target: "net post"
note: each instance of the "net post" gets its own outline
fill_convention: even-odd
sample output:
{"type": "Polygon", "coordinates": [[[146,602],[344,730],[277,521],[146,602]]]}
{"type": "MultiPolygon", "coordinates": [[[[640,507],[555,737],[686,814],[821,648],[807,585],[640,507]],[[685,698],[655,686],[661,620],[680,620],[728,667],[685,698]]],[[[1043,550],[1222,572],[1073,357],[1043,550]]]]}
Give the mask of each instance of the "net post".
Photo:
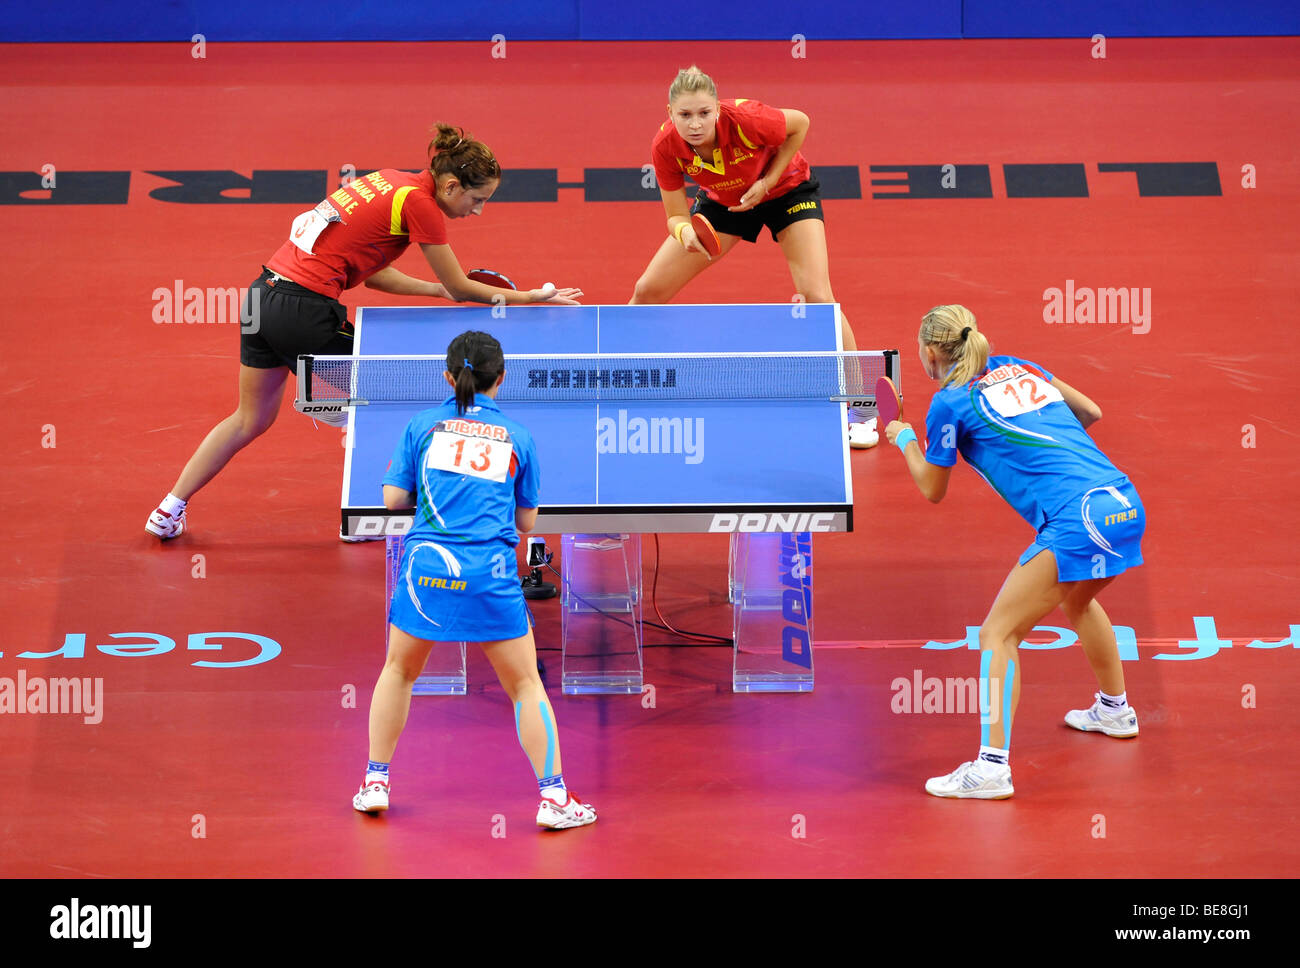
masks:
{"type": "Polygon", "coordinates": [[[299,355],[297,359],[297,378],[298,384],[296,398],[296,402],[300,404],[312,402],[311,381],[312,355],[299,355]]]}

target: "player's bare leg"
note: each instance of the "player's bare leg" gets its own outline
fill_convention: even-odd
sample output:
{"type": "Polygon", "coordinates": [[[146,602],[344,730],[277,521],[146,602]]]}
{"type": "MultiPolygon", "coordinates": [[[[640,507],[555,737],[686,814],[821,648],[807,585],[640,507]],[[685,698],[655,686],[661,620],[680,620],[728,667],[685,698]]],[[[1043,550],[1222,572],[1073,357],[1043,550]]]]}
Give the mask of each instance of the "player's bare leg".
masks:
{"type": "Polygon", "coordinates": [[[172,490],[149,516],[145,530],[163,540],[178,537],[187,530],[186,503],[196,492],[216,475],[237,452],[262,433],[274,422],[278,413],[282,389],[288,373],[287,368],[259,369],[241,364],[239,374],[239,401],[236,411],[213,427],[186,464],[172,490]]]}
{"type": "Polygon", "coordinates": [[[519,741],[533,768],[542,794],[537,816],[538,825],[551,830],[585,825],[595,821],[596,813],[590,804],[583,803],[568,790],[563,780],[560,747],[554,713],[537,670],[536,650],[531,627],[523,636],[515,639],[482,643],[482,647],[513,705],[519,741]]]}
{"type": "Polygon", "coordinates": [[[1061,604],[1070,586],[1058,582],[1055,557],[1050,550],[1040,553],[1024,565],[1017,564],[1008,575],[980,629],[980,652],[989,651],[990,707],[989,745],[1007,748],[1020,691],[1020,676],[1018,646],[1040,620],[1061,604]],[[1009,668],[1013,679],[1010,708],[1001,709],[1009,668]]]}
{"type": "Polygon", "coordinates": [[[438,643],[417,638],[390,624],[387,655],[372,696],[369,714],[369,756],[372,761],[386,763],[390,762],[408,717],[413,685],[424,668],[431,650],[438,645],[448,648],[458,647],[453,643],[438,643]]]}
{"type": "Polygon", "coordinates": [[[1115,579],[1113,577],[1077,582],[1067,595],[1061,606],[1071,626],[1076,630],[1086,658],[1103,693],[1117,696],[1125,693],[1125,680],[1114,629],[1109,618],[1095,596],[1115,579]]]}
{"type": "Polygon", "coordinates": [[[263,433],[274,423],[280,409],[283,387],[289,371],[283,367],[264,369],[251,367],[241,364],[239,370],[239,399],[237,409],[214,427],[199,446],[183,469],[172,490],[176,497],[187,500],[217,474],[237,452],[263,433]]]}
{"type": "Polygon", "coordinates": [[[740,239],[736,236],[718,232],[721,249],[720,254],[711,260],[703,253],[689,252],[672,237],[666,238],[637,282],[629,304],[666,304],[691,280],[710,266],[723,258],[740,239]]]}
{"type": "Polygon", "coordinates": [[[944,797],[986,799],[1002,799],[1013,795],[1009,762],[1009,745],[1014,717],[1021,691],[1021,677],[1018,645],[1040,620],[1060,604],[1071,586],[1057,581],[1056,561],[1051,551],[1043,551],[1024,565],[1018,564],[1011,570],[981,626],[979,639],[981,650],[980,701],[987,699],[987,711],[981,709],[981,733],[980,752],[974,761],[966,763],[947,776],[931,778],[926,784],[927,793],[944,797]]]}
{"type": "MultiPolygon", "coordinates": [[[[796,291],[806,303],[831,303],[835,301],[829,277],[829,267],[824,222],[814,219],[804,219],[788,226],[778,234],[778,241],[785,255],[796,291]]],[[[856,449],[865,449],[875,445],[881,437],[867,421],[867,411],[852,409],[848,413],[849,425],[848,432],[850,446],[856,449]]],[[[841,341],[843,350],[850,352],[858,350],[856,340],[846,315],[841,311],[841,341]]],[[[854,384],[856,375],[846,370],[846,380],[854,384]]]]}
{"type": "MultiPolygon", "coordinates": [[[[778,241],[787,260],[795,290],[809,303],[828,303],[835,302],[829,276],[829,265],[824,222],[816,219],[803,219],[788,226],[778,234],[778,241]]],[[[841,336],[844,351],[857,351],[857,342],[846,316],[841,312],[841,336]]]]}
{"type": "MultiPolygon", "coordinates": [[[[424,668],[430,652],[438,643],[417,638],[390,624],[388,648],[384,666],[373,691],[369,713],[369,762],[363,784],[352,800],[354,809],[374,815],[389,809],[389,766],[408,717],[413,684],[424,668]]],[[[441,643],[445,647],[456,647],[449,643],[441,643]]]]}
{"type": "Polygon", "coordinates": [[[1125,739],[1136,737],[1139,731],[1137,715],[1127,697],[1124,674],[1113,625],[1095,596],[1115,579],[1111,577],[1075,582],[1062,605],[1062,609],[1077,632],[1086,657],[1100,687],[1092,708],[1069,710],[1065,716],[1065,723],[1073,728],[1125,739]]]}
{"type": "Polygon", "coordinates": [[[516,721],[520,742],[539,779],[547,775],[546,766],[549,753],[554,773],[560,773],[562,768],[559,741],[556,734],[554,713],[537,670],[536,652],[532,629],[520,638],[481,644],[516,712],[516,721]]]}

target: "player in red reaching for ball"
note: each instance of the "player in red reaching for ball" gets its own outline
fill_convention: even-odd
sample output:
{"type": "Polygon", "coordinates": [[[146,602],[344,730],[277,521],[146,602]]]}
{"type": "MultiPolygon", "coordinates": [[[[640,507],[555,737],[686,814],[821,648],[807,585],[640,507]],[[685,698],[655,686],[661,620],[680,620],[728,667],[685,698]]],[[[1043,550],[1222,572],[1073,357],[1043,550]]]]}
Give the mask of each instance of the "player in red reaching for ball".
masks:
{"type": "MultiPolygon", "coordinates": [[[[186,531],[186,503],[241,450],[269,428],[279,413],[284,383],[300,354],[352,355],[353,329],[338,295],[360,284],[391,294],[491,303],[520,304],[545,301],[572,306],[582,290],[571,288],[510,291],[467,279],[449,244],[445,221],[480,214],[500,183],[503,170],[490,150],[458,128],[439,123],[428,169],[416,174],[386,168],[356,179],[295,219],[288,237],[250,288],[242,319],[237,409],[210,431],[183,469],[171,492],[150,515],[145,530],[165,540],[186,531]],[[409,277],[390,265],[413,243],[417,243],[440,283],[409,277]]],[[[342,407],[326,421],[342,427],[347,417],[342,407]]]]}

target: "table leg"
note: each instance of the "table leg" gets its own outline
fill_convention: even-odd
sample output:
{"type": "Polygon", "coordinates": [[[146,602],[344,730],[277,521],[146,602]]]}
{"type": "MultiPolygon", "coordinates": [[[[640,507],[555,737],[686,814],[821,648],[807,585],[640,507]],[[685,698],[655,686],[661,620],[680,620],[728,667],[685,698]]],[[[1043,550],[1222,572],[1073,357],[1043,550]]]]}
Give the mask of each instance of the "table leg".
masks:
{"type": "Polygon", "coordinates": [[[729,590],[733,603],[733,692],[805,692],[813,690],[812,553],[810,533],[744,533],[731,535],[729,590]]]}
{"type": "Polygon", "coordinates": [[[640,694],[643,682],[641,536],[637,534],[564,534],[561,539],[562,591],[562,691],[566,694],[640,694]]]}

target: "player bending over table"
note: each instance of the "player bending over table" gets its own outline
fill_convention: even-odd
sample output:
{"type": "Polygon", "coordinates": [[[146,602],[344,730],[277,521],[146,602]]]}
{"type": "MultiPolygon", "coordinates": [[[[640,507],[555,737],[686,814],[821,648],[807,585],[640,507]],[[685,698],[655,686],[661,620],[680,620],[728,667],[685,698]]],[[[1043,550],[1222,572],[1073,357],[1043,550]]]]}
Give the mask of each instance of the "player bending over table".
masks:
{"type": "MultiPolygon", "coordinates": [[[[719,99],[714,81],[694,66],[680,71],[669,88],[668,121],[662,124],[652,143],[652,159],[667,218],[668,235],[636,283],[631,304],[666,304],[693,278],[727,254],[740,239],[753,244],[765,226],[783,250],[796,291],[807,303],[835,302],[830,281],[824,218],[818,183],[800,149],[809,128],[809,116],[798,110],[773,108],[753,99],[719,99]],[[692,224],[693,214],[703,215],[716,233],[719,253],[711,259],[692,224]],[[692,206],[684,187],[686,174],[700,187],[692,206]]],[[[865,448],[871,431],[851,414],[850,443],[865,448]]],[[[856,341],[846,318],[842,317],[842,349],[856,351],[856,341]]]]}
{"type": "Polygon", "coordinates": [[[1126,569],[1143,564],[1140,543],[1147,523],[1143,505],[1132,483],[1096,446],[1084,428],[1100,419],[1102,413],[1094,402],[1038,365],[1013,356],[994,356],[972,313],[960,305],[935,307],[924,316],[919,334],[920,359],[927,376],[940,382],[926,417],[927,447],[923,453],[911,425],[896,419],[883,429],[889,441],[900,447],[915,484],[935,504],[944,497],[958,452],[1038,533],[1007,577],[980,628],[980,696],[987,699],[978,756],[948,775],[927,780],[926,791],[940,797],[1003,799],[1013,795],[1009,757],[1012,724],[1022,685],[1018,645],[1042,618],[1059,606],[1073,626],[1100,687],[1091,709],[1068,711],[1064,721],[1073,728],[1125,739],[1139,735],[1136,713],[1129,704],[1113,626],[1095,597],[1126,569]]]}
{"type": "MultiPolygon", "coordinates": [[[[354,331],[338,295],[360,284],[391,294],[490,303],[499,298],[510,304],[549,301],[572,306],[581,289],[508,291],[467,279],[449,244],[445,221],[480,214],[500,183],[502,171],[491,150],[456,127],[438,123],[429,168],[418,175],[387,168],[356,179],[295,220],[289,236],[250,287],[241,327],[237,410],[215,425],[188,461],[169,494],[149,516],[145,530],[165,540],[186,531],[186,503],[241,450],[270,427],[278,415],[284,381],[293,371],[299,354],[351,355],[354,331]],[[418,244],[439,282],[429,282],[408,276],[390,266],[413,242],[418,244]]],[[[343,427],[347,414],[341,410],[326,421],[343,427]]]]}
{"type": "Polygon", "coordinates": [[[455,391],[440,407],[423,411],[409,422],[382,483],[388,509],[415,508],[414,525],[407,534],[389,614],[390,632],[387,657],[373,694],[369,716],[369,761],[364,782],[352,802],[356,810],[373,813],[389,808],[389,764],[409,713],[412,686],[436,643],[479,642],[513,704],[518,738],[534,770],[541,794],[536,823],[549,830],[581,826],[596,821],[596,812],[566,789],[554,714],[538,674],[534,641],[514,559],[520,532],[532,531],[537,518],[539,469],[533,438],[527,429],[501,412],[494,401],[506,373],[501,345],[487,333],[467,332],[455,338],[448,348],[445,378],[455,391]]]}

